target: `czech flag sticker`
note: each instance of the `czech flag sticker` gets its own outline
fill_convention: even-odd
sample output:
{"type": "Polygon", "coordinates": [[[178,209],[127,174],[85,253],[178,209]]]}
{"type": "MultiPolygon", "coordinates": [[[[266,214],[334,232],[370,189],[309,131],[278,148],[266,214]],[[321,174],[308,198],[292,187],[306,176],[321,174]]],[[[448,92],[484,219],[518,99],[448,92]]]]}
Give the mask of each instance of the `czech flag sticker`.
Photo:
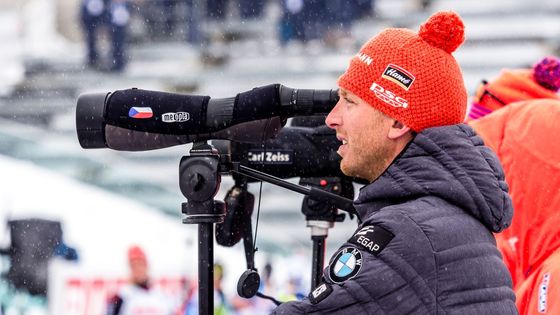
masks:
{"type": "Polygon", "coordinates": [[[130,108],[129,113],[128,112],[129,117],[139,119],[145,119],[153,117],[153,113],[151,108],[149,107],[134,107],[130,108]]]}

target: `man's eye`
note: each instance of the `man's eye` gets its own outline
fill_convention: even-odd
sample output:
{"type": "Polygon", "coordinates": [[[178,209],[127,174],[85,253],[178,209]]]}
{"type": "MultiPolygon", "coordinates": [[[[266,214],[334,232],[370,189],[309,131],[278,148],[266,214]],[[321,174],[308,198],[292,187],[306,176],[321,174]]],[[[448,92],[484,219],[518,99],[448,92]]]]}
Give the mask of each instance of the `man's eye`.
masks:
{"type": "Polygon", "coordinates": [[[345,101],[350,104],[357,104],[355,102],[347,98],[345,98],[345,101]]]}

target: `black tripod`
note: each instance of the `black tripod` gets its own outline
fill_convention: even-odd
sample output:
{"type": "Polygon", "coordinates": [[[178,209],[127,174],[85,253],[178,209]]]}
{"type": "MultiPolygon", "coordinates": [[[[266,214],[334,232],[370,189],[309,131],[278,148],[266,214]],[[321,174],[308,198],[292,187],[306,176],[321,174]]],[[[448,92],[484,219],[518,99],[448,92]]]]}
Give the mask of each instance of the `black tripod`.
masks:
{"type": "Polygon", "coordinates": [[[297,185],[272,176],[229,161],[227,155],[219,155],[217,150],[211,145],[204,142],[195,142],[188,156],[182,156],[179,167],[179,182],[181,191],[188,200],[182,206],[182,211],[186,216],[182,222],[188,224],[198,224],[198,253],[199,257],[198,272],[198,292],[199,314],[212,314],[214,309],[213,292],[213,267],[214,263],[213,250],[213,224],[223,222],[225,211],[224,203],[213,199],[220,186],[222,173],[233,172],[271,183],[305,195],[312,199],[351,213],[355,213],[351,200],[321,189],[297,185]]]}
{"type": "MultiPolygon", "coordinates": [[[[311,238],[313,243],[312,254],[312,267],[311,288],[317,287],[321,281],[324,264],[324,258],[326,243],[326,239],[328,235],[328,230],[333,227],[335,222],[342,222],[346,216],[343,212],[339,214],[336,206],[325,202],[318,201],[306,196],[302,203],[302,212],[306,217],[306,225],[310,228],[311,238]]],[[[346,180],[338,177],[325,177],[323,178],[301,178],[299,183],[305,185],[313,187],[318,187],[323,190],[342,196],[353,199],[353,187],[351,181],[346,180]]]]}
{"type": "Polygon", "coordinates": [[[194,143],[189,156],[185,156],[180,160],[179,175],[180,190],[188,201],[182,204],[182,211],[186,216],[182,222],[188,224],[198,224],[198,255],[199,259],[198,270],[198,292],[199,314],[213,314],[214,307],[213,294],[213,267],[214,263],[213,250],[213,224],[222,222],[225,214],[225,203],[213,199],[219,189],[221,181],[219,155],[213,147],[205,142],[194,143]]]}

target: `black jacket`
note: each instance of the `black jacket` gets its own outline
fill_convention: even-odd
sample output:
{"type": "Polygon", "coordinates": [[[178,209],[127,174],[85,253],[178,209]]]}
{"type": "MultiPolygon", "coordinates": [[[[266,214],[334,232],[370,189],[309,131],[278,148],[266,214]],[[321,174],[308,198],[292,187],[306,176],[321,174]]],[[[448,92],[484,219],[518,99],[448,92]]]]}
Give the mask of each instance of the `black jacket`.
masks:
{"type": "Polygon", "coordinates": [[[429,128],[418,135],[378,180],[362,188],[355,206],[363,222],[356,231],[331,259],[323,275],[323,283],[302,301],[282,304],[275,310],[274,314],[517,314],[510,276],[496,247],[492,232],[499,232],[510,224],[513,212],[502,169],[497,158],[469,126],[463,125],[429,128]]]}

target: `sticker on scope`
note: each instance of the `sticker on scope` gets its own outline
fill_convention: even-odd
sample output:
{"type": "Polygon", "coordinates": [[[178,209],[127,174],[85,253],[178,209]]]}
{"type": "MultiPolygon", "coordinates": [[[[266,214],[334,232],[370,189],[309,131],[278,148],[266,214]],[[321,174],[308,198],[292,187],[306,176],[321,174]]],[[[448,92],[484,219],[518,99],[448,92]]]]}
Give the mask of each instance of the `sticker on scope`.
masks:
{"type": "Polygon", "coordinates": [[[130,118],[143,119],[151,118],[153,115],[152,109],[149,107],[131,107],[128,114],[130,118]]]}
{"type": "Polygon", "coordinates": [[[163,122],[169,123],[182,122],[188,121],[190,118],[190,113],[186,112],[170,112],[162,114],[161,118],[163,122]]]}

